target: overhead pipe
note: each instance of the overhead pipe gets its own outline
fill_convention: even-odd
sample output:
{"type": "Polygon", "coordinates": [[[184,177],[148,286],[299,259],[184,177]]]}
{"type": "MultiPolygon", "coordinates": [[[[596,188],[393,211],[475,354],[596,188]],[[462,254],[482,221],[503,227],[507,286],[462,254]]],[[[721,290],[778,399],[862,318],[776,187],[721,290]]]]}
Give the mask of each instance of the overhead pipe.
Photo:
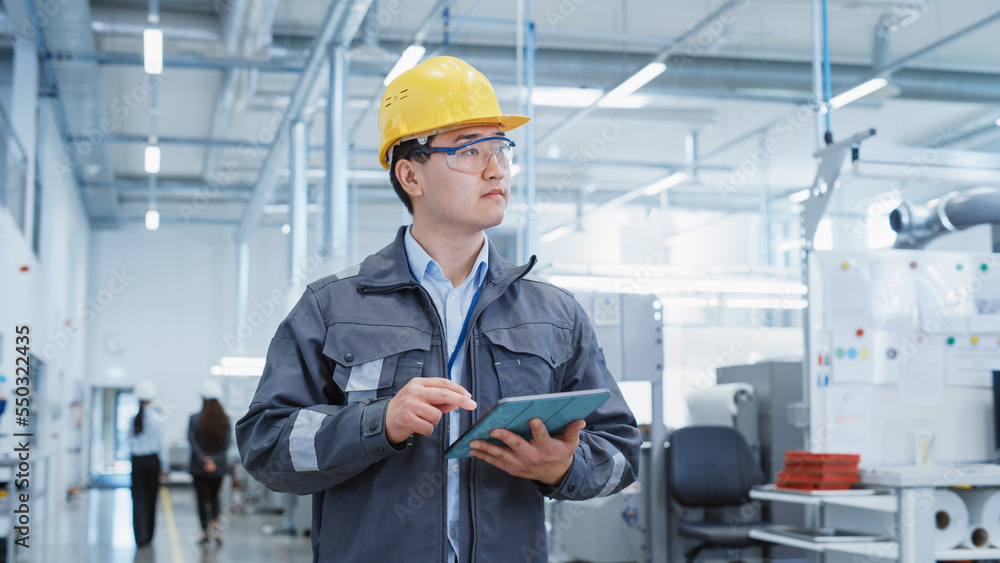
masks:
{"type": "Polygon", "coordinates": [[[953,192],[921,205],[905,202],[890,213],[889,218],[891,229],[898,234],[893,248],[912,249],[921,249],[934,239],[946,234],[982,224],[993,224],[1000,223],[1000,188],[985,187],[953,192]]]}
{"type": "Polygon", "coordinates": [[[334,40],[342,44],[352,41],[372,0],[352,0],[332,3],[320,32],[316,37],[309,59],[293,91],[292,98],[275,135],[271,150],[265,158],[251,201],[247,206],[235,235],[237,240],[246,240],[260,215],[264,204],[277,182],[277,173],[281,163],[281,154],[287,145],[289,130],[289,122],[303,119],[304,109],[310,104],[321,69],[329,54],[328,48],[334,40]]]}

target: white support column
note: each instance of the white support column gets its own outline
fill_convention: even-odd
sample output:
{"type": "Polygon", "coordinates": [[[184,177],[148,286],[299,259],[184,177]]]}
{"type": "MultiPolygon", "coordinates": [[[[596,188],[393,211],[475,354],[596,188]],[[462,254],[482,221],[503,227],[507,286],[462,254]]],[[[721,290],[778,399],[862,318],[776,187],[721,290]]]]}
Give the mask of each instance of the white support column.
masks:
{"type": "Polygon", "coordinates": [[[288,311],[297,302],[305,288],[306,282],[303,271],[307,255],[307,233],[308,229],[307,212],[307,146],[308,140],[306,124],[302,121],[297,121],[292,124],[290,134],[290,149],[289,224],[291,228],[289,236],[289,257],[288,272],[291,282],[288,294],[288,311]]]}
{"type": "Polygon", "coordinates": [[[248,242],[244,240],[239,240],[236,242],[237,252],[237,275],[236,294],[237,298],[236,305],[236,322],[234,332],[237,336],[237,349],[232,351],[237,355],[243,355],[246,351],[244,339],[240,336],[240,327],[242,323],[246,322],[249,311],[249,263],[250,255],[248,242]]]}

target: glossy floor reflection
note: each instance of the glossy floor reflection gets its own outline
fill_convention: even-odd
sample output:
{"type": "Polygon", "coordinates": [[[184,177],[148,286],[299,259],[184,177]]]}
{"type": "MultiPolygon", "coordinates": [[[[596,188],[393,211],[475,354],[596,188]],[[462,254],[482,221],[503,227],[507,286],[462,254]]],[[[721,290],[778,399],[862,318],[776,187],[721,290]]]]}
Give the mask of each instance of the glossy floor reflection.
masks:
{"type": "Polygon", "coordinates": [[[312,560],[311,548],[307,537],[272,536],[262,533],[263,527],[281,527],[281,515],[236,514],[224,519],[223,545],[203,547],[198,544],[201,534],[193,490],[189,487],[169,487],[168,491],[169,507],[165,504],[162,493],[157,505],[156,528],[152,545],[136,550],[132,528],[132,508],[130,492],[127,488],[90,490],[63,508],[55,518],[33,524],[31,532],[31,545],[29,549],[18,548],[17,559],[18,563],[48,563],[59,561],[82,563],[248,563],[259,561],[271,563],[306,563],[312,560]]]}

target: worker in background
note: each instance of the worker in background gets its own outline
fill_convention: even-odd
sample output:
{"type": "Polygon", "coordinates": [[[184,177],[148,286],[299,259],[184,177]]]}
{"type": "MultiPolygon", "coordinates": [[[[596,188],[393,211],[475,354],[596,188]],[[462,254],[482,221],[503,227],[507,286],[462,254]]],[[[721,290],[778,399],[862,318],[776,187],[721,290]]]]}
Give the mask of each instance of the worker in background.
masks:
{"type": "Polygon", "coordinates": [[[189,470],[193,477],[199,515],[203,534],[201,545],[208,545],[212,539],[221,545],[222,539],[219,523],[219,492],[222,480],[228,469],[226,454],[230,441],[230,428],[229,419],[220,402],[222,391],[220,386],[212,381],[206,381],[203,385],[200,393],[203,403],[201,411],[191,415],[189,421],[188,436],[191,452],[189,470]]]}
{"type": "Polygon", "coordinates": [[[268,349],[266,367],[248,412],[236,425],[242,461],[250,474],[274,490],[315,495],[312,540],[315,561],[405,561],[409,562],[548,561],[542,498],[583,499],[615,493],[637,478],[640,439],[634,418],[607,369],[588,316],[569,293],[528,274],[536,259],[518,267],[501,257],[483,231],[502,222],[510,194],[513,143],[504,134],[529,118],[503,114],[487,77],[460,59],[438,56],[406,71],[389,84],[379,108],[380,164],[389,170],[391,185],[413,217],[412,225],[400,228],[393,243],[350,270],[313,282],[279,327],[268,349]],[[505,446],[475,441],[473,458],[445,460],[444,449],[502,397],[609,387],[613,397],[584,420],[572,422],[561,435],[550,435],[538,418],[532,420],[532,441],[499,429],[495,435],[505,446]]]}
{"type": "Polygon", "coordinates": [[[150,381],[142,381],[134,388],[134,393],[139,402],[139,410],[129,427],[127,441],[131,455],[132,477],[133,525],[136,544],[139,548],[147,546],[151,543],[154,534],[156,506],[160,478],[166,479],[169,471],[169,465],[162,435],[162,415],[151,404],[156,394],[156,387],[150,381]]]}

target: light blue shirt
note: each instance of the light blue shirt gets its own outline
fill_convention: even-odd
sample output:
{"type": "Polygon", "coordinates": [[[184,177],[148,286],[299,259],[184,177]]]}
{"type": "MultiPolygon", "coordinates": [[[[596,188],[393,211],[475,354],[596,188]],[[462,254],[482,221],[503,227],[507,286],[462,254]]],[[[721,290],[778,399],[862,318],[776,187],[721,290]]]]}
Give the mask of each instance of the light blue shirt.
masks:
{"type": "MultiPolygon", "coordinates": [[[[411,234],[412,226],[407,228],[404,241],[408,264],[415,279],[428,293],[436,306],[444,328],[447,344],[448,360],[456,353],[455,348],[474,296],[485,278],[488,266],[488,242],[484,233],[483,245],[468,277],[457,288],[445,277],[439,265],[420,245],[411,234]]],[[[459,536],[459,460],[448,460],[447,479],[447,505],[448,539],[453,553],[458,554],[459,536]]],[[[463,350],[459,350],[449,376],[450,380],[462,384],[461,377],[466,355],[463,350]]],[[[449,413],[449,443],[454,442],[460,435],[459,416],[462,409],[457,409],[449,413]]],[[[466,334],[466,344],[472,335],[466,334]]]]}
{"type": "Polygon", "coordinates": [[[169,471],[169,466],[166,447],[162,439],[162,416],[158,410],[148,404],[143,410],[143,432],[137,435],[134,432],[134,420],[129,421],[127,440],[131,456],[157,455],[160,459],[161,471],[169,471]]]}

